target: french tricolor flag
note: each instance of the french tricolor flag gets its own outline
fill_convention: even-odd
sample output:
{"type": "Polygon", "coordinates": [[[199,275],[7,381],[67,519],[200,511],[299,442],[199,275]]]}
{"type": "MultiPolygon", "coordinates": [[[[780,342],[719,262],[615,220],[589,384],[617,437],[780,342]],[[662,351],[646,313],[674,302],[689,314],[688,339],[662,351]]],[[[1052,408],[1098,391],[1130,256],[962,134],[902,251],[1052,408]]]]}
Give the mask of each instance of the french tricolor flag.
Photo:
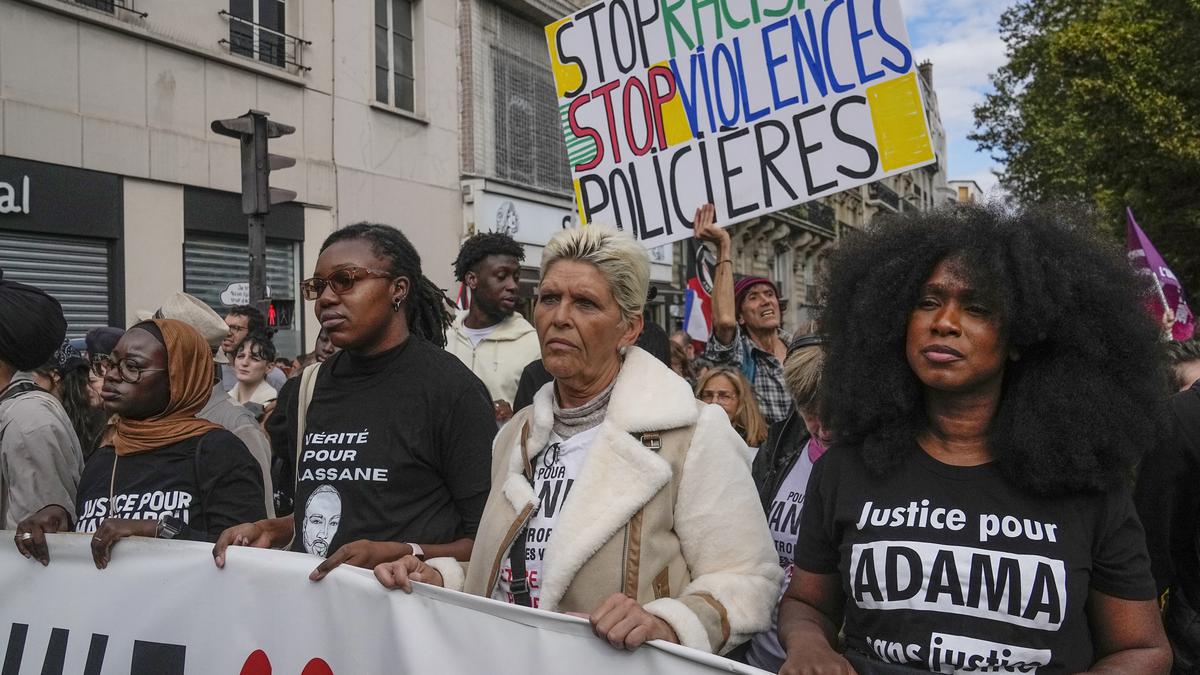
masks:
{"type": "Polygon", "coordinates": [[[711,334],[711,298],[698,277],[693,277],[688,280],[684,306],[683,329],[697,342],[707,343],[711,334]]]}

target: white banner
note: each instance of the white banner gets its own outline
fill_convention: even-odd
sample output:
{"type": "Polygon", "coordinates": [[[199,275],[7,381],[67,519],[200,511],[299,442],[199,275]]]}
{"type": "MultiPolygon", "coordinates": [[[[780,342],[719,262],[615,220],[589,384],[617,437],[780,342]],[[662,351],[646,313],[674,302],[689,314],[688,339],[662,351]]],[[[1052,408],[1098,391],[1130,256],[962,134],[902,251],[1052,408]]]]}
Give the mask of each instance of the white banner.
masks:
{"type": "Polygon", "coordinates": [[[0,631],[4,636],[2,675],[70,674],[97,675],[304,675],[439,674],[502,675],[652,673],[667,675],[700,675],[723,672],[754,674],[762,671],[677,645],[653,643],[631,653],[616,650],[593,635],[585,620],[509,605],[419,584],[412,595],[383,589],[369,571],[343,566],[317,584],[307,579],[318,560],[310,555],[231,547],[225,569],[219,571],[211,561],[211,545],[130,538],[117,543],[107,570],[95,569],[86,535],[49,536],[50,564],[47,568],[16,553],[11,531],[0,534],[0,631]]]}

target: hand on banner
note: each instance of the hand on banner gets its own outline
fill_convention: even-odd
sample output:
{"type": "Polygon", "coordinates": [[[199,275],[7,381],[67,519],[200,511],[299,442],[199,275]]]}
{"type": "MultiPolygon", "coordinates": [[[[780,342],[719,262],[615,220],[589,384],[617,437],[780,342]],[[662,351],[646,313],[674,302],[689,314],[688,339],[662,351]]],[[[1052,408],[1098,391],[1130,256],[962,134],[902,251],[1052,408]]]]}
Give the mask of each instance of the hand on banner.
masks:
{"type": "Polygon", "coordinates": [[[291,515],[283,517],[242,524],[224,530],[214,546],[212,553],[217,568],[223,568],[225,564],[225,552],[228,546],[246,546],[258,548],[270,548],[274,546],[282,546],[291,535],[290,528],[295,526],[291,515]]]}
{"type": "Polygon", "coordinates": [[[589,617],[594,633],[614,647],[620,649],[632,650],[651,640],[663,640],[675,643],[679,642],[676,633],[666,621],[648,612],[635,600],[621,593],[614,593],[589,617]]]}
{"type": "Polygon", "coordinates": [[[130,536],[155,537],[158,524],[156,520],[136,520],[120,518],[106,518],[101,524],[95,533],[91,541],[91,551],[97,569],[105,569],[111,559],[111,552],[113,547],[118,540],[130,536]]]}
{"type": "Polygon", "coordinates": [[[497,400],[493,402],[494,404],[495,418],[497,422],[507,422],[514,414],[511,404],[509,402],[502,400],[497,400]]]}
{"type": "Polygon", "coordinates": [[[419,582],[440,587],[444,587],[444,579],[439,571],[412,555],[408,555],[400,559],[378,565],[374,568],[375,576],[383,586],[389,589],[400,589],[407,593],[412,593],[411,582],[419,582]]]}
{"type": "Polygon", "coordinates": [[[51,505],[43,508],[19,523],[16,529],[15,542],[17,550],[26,558],[34,558],[44,566],[48,565],[49,561],[48,549],[44,535],[50,533],[56,533],[70,530],[71,524],[70,516],[64,507],[57,505],[51,505]]]}
{"type": "Polygon", "coordinates": [[[718,246],[718,254],[729,249],[732,242],[729,232],[725,229],[714,225],[716,211],[714,205],[710,203],[699,207],[696,211],[693,224],[695,237],[701,241],[710,242],[718,246]]]}
{"type": "Polygon", "coordinates": [[[334,569],[344,563],[353,566],[367,569],[371,569],[390,560],[396,560],[413,554],[412,547],[407,544],[394,542],[378,542],[363,539],[351,542],[340,547],[336,552],[321,563],[310,575],[310,581],[320,581],[334,569]]]}

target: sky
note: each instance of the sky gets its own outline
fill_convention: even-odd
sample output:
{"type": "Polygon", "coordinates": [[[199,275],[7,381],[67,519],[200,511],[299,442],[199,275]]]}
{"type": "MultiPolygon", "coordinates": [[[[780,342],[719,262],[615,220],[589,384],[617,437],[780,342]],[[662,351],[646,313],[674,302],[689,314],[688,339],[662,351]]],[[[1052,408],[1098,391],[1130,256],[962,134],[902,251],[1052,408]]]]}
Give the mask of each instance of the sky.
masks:
{"type": "Polygon", "coordinates": [[[1005,63],[1004,46],[997,31],[1000,14],[1015,0],[900,0],[918,63],[927,59],[933,62],[934,88],[938,96],[941,118],[947,134],[949,179],[974,179],[987,194],[996,189],[997,181],[991,171],[1001,168],[984,152],[966,137],[974,128],[972,109],[991,89],[988,76],[1005,63]]]}

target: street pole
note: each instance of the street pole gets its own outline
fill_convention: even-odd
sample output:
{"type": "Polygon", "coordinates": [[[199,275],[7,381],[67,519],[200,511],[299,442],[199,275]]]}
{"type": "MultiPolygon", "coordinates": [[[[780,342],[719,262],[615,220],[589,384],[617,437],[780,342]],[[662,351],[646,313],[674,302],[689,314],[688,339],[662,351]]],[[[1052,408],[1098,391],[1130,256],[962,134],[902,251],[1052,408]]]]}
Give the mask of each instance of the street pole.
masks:
{"type": "Polygon", "coordinates": [[[273,204],[294,200],[295,192],[270,187],[269,175],[271,171],[295,166],[295,158],[268,153],[268,139],[294,134],[294,128],[288,125],[268,120],[268,113],[251,109],[239,118],[214,120],[210,126],[215,133],[239,139],[241,148],[242,212],[248,217],[249,285],[249,304],[269,318],[270,301],[267,297],[266,272],[266,216],[273,204]]]}
{"type": "Polygon", "coordinates": [[[248,219],[249,271],[249,293],[250,305],[258,309],[265,318],[269,310],[269,303],[266,292],[266,235],[265,214],[250,214],[248,219]]]}

